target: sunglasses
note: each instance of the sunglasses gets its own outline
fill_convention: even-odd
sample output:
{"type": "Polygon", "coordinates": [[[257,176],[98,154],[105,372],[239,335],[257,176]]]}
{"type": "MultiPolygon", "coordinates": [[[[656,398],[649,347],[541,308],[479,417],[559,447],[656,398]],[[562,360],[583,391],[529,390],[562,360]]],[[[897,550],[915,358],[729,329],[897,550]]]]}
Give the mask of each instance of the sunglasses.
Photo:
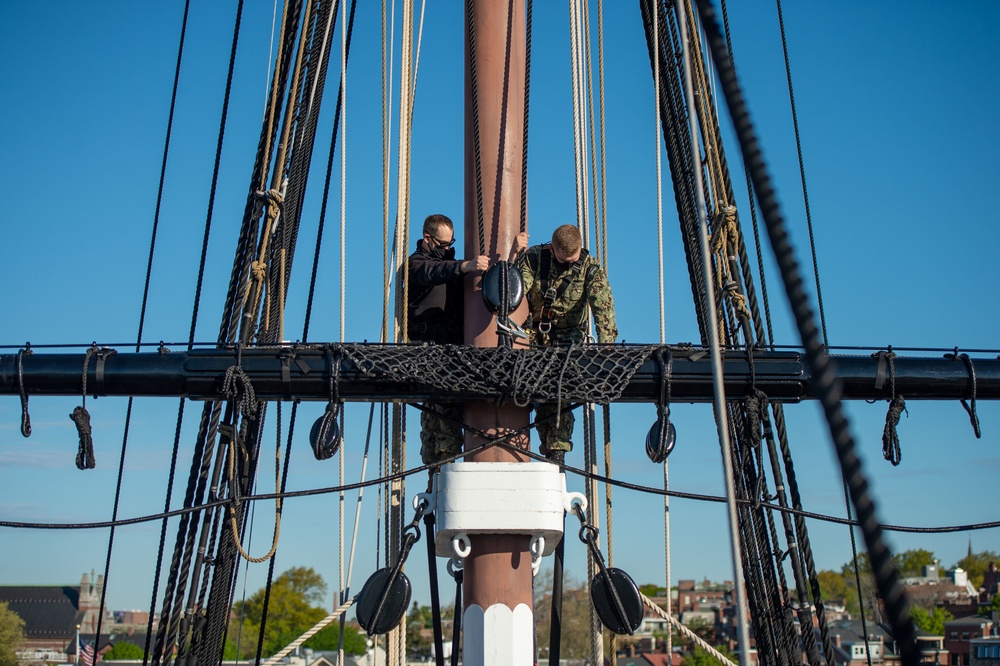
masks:
{"type": "Polygon", "coordinates": [[[454,245],[456,241],[454,238],[449,241],[444,241],[436,238],[428,234],[428,238],[434,242],[437,246],[441,248],[450,248],[454,245]]]}

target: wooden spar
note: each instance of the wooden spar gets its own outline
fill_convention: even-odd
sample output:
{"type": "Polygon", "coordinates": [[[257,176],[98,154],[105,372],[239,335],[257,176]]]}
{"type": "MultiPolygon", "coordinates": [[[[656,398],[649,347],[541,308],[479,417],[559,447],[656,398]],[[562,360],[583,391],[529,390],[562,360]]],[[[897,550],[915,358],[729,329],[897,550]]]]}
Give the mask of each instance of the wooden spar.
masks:
{"type": "MultiPolygon", "coordinates": [[[[465,257],[485,253],[494,260],[505,259],[519,229],[520,212],[525,80],[525,14],[523,0],[473,0],[467,6],[466,26],[465,125],[465,257]]],[[[470,535],[471,554],[464,560],[463,626],[465,634],[463,661],[471,666],[490,664],[529,664],[533,662],[534,623],[530,621],[533,613],[530,535],[470,535]],[[522,621],[512,621],[515,611],[522,621]]],[[[479,401],[465,403],[465,423],[494,437],[528,424],[528,410],[509,404],[479,401]]],[[[497,346],[496,322],[483,305],[477,277],[467,276],[465,288],[465,343],[477,347],[497,346]]],[[[468,457],[466,462],[525,462],[527,458],[498,446],[468,457]]],[[[465,445],[467,449],[483,444],[479,437],[467,431],[465,445]]],[[[528,448],[530,439],[525,435],[512,440],[517,447],[528,448]]]]}

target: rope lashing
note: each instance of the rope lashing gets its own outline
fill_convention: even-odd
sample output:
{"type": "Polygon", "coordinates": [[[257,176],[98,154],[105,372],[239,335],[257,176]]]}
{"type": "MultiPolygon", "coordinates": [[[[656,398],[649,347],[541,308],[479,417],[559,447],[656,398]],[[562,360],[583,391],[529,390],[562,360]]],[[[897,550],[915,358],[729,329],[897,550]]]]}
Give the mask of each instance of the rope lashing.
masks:
{"type": "MultiPolygon", "coordinates": [[[[69,416],[76,426],[79,438],[79,447],[76,459],[76,467],[81,470],[96,468],[96,463],[93,446],[91,420],[90,415],[85,406],[87,393],[87,383],[89,364],[92,356],[97,355],[101,365],[98,370],[97,377],[99,381],[103,381],[103,361],[106,357],[115,354],[115,350],[100,348],[95,343],[86,351],[82,372],[82,402],[69,416]]],[[[26,395],[23,403],[26,408],[26,395]]]]}
{"type": "Polygon", "coordinates": [[[18,385],[21,407],[21,433],[25,438],[30,437],[32,431],[30,419],[30,415],[28,411],[28,395],[24,385],[23,368],[23,360],[24,356],[33,354],[30,343],[27,343],[25,348],[18,351],[17,362],[17,367],[18,385]]]}
{"type": "Polygon", "coordinates": [[[945,354],[945,358],[949,358],[957,360],[961,360],[965,363],[969,373],[970,381],[970,400],[962,399],[960,401],[963,407],[968,414],[976,439],[981,438],[981,431],[976,408],[976,403],[977,383],[975,369],[972,359],[965,353],[958,354],[957,346],[952,354],[945,354]]]}
{"type": "MultiPolygon", "coordinates": [[[[734,205],[725,205],[713,221],[718,223],[710,237],[711,249],[713,254],[720,254],[723,258],[719,264],[725,276],[727,272],[727,262],[724,258],[729,252],[729,245],[732,244],[735,250],[740,238],[738,224],[737,211],[734,205]]],[[[722,287],[724,296],[728,297],[739,319],[746,321],[751,319],[746,296],[740,292],[738,283],[733,279],[728,279],[722,287]]]]}
{"type": "Polygon", "coordinates": [[[901,459],[901,451],[897,428],[901,415],[906,409],[904,397],[896,394],[894,361],[896,354],[892,351],[890,346],[887,351],[881,351],[874,353],[871,357],[878,360],[878,368],[876,373],[875,388],[880,389],[884,384],[887,368],[891,396],[882,438],[884,458],[894,466],[898,466],[901,459]]]}

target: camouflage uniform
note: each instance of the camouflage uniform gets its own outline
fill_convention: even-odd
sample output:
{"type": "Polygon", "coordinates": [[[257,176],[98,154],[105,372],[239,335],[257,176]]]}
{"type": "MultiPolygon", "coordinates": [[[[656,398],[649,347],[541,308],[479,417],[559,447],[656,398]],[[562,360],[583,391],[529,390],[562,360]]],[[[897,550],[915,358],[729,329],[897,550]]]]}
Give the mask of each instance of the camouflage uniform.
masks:
{"type": "MultiPolygon", "coordinates": [[[[529,307],[529,317],[525,324],[533,344],[544,346],[565,345],[585,342],[588,335],[590,313],[592,313],[599,343],[615,343],[617,332],[613,298],[606,274],[596,259],[583,249],[579,260],[568,266],[559,267],[549,245],[545,244],[528,248],[516,261],[522,273],[529,307]],[[545,292],[550,289],[555,290],[556,296],[552,301],[547,318],[543,316],[545,292]]],[[[572,446],[571,438],[575,419],[571,411],[561,412],[557,427],[555,415],[559,405],[551,403],[535,404],[537,420],[553,417],[538,426],[542,454],[548,455],[550,451],[570,451],[572,446]]]]}
{"type": "Polygon", "coordinates": [[[462,450],[463,436],[463,431],[459,423],[463,423],[464,411],[462,403],[436,403],[428,402],[424,405],[427,411],[421,411],[420,417],[421,429],[420,435],[421,443],[421,458],[424,464],[433,464],[462,450]]]}

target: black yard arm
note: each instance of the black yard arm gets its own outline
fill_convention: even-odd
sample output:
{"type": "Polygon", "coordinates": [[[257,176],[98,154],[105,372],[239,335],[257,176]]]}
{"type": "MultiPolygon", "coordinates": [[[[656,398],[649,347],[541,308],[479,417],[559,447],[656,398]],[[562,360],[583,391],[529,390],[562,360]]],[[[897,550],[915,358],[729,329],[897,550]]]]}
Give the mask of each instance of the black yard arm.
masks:
{"type": "MultiPolygon", "coordinates": [[[[413,378],[403,381],[360,367],[355,360],[314,346],[242,349],[239,365],[252,383],[258,400],[331,400],[331,366],[340,365],[336,394],[342,401],[406,401],[495,399],[508,392],[501,386],[478,392],[413,378]]],[[[1000,399],[1000,360],[993,358],[962,359],[951,355],[939,358],[897,356],[891,366],[869,356],[833,355],[846,399],[890,399],[893,391],[907,399],[1000,399]]],[[[96,396],[180,396],[202,400],[223,398],[222,383],[227,369],[237,365],[236,349],[207,349],[181,352],[92,354],[88,365],[87,393],[96,396]]],[[[82,391],[84,353],[37,353],[0,355],[0,395],[79,395],[82,391]]],[[[802,354],[795,352],[757,352],[753,357],[754,385],[773,401],[794,402],[814,398],[811,378],[802,354]]],[[[710,356],[702,348],[670,347],[669,398],[675,402],[711,402],[713,389],[710,356]]],[[[643,360],[615,400],[629,402],[657,402],[662,396],[661,362],[652,353],[643,360]]],[[[724,356],[725,389],[730,399],[747,395],[751,386],[750,364],[745,352],[729,351],[724,356]]],[[[461,356],[466,366],[479,369],[494,362],[493,349],[462,348],[461,356]]],[[[412,346],[378,347],[380,358],[398,358],[403,365],[416,354],[412,346]]],[[[597,347],[576,349],[575,358],[588,359],[599,367],[608,348],[597,347]]]]}

